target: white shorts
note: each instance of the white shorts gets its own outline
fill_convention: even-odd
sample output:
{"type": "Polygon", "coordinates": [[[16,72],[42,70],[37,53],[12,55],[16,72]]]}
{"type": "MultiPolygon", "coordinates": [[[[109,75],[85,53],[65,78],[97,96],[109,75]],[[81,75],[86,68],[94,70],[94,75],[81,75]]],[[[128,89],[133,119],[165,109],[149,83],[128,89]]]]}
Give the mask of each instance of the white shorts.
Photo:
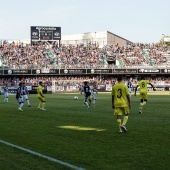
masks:
{"type": "Polygon", "coordinates": [[[18,103],[23,103],[23,98],[17,98],[18,103]]]}
{"type": "Polygon", "coordinates": [[[9,95],[8,91],[7,93],[6,91],[4,94],[5,97],[8,97],[9,95]]]}
{"type": "Polygon", "coordinates": [[[131,94],[132,89],[130,88],[128,88],[128,90],[131,94]]]}
{"type": "Polygon", "coordinates": [[[28,95],[23,95],[22,98],[27,100],[28,99],[28,95]]]}
{"type": "Polygon", "coordinates": [[[96,99],[94,93],[91,93],[91,96],[94,101],[96,99]]]}

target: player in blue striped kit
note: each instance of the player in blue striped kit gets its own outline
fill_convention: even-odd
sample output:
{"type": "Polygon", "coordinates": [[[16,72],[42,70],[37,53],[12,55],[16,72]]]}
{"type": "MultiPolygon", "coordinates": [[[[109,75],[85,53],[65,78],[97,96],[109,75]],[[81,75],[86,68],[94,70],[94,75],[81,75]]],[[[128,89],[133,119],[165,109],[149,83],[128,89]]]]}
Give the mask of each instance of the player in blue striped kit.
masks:
{"type": "Polygon", "coordinates": [[[132,88],[132,84],[130,80],[130,78],[127,83],[127,85],[130,96],[131,97],[132,88]]]}
{"type": "Polygon", "coordinates": [[[93,107],[95,107],[96,102],[97,98],[95,96],[95,91],[97,95],[98,94],[97,90],[94,86],[90,86],[91,90],[91,95],[93,102],[93,107]]]}
{"type": "Polygon", "coordinates": [[[4,87],[4,95],[5,97],[4,102],[8,103],[8,99],[9,93],[8,84],[6,83],[4,87]]]}
{"type": "Polygon", "coordinates": [[[25,86],[25,82],[23,82],[23,86],[21,90],[21,94],[23,98],[23,101],[25,99],[26,100],[29,107],[31,107],[28,97],[29,92],[28,91],[27,87],[25,86]]]}

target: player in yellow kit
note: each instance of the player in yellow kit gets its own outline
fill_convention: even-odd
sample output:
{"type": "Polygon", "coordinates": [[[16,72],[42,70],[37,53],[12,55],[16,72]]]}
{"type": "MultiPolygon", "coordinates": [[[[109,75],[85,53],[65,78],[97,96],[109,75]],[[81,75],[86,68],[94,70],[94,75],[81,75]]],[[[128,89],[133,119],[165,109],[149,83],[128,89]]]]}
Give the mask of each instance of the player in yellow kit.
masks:
{"type": "Polygon", "coordinates": [[[142,112],[142,108],[147,102],[148,97],[147,93],[148,89],[147,91],[147,85],[150,84],[154,91],[156,91],[155,87],[148,81],[150,80],[145,80],[144,76],[142,76],[140,82],[139,80],[138,84],[135,89],[135,94],[134,94],[136,97],[136,92],[138,87],[140,87],[140,103],[139,114],[143,113],[142,112]]]}
{"type": "Polygon", "coordinates": [[[129,108],[131,108],[130,96],[128,90],[127,86],[126,85],[122,83],[122,77],[120,74],[117,79],[118,82],[112,88],[112,107],[114,110],[114,115],[118,116],[117,117],[117,121],[119,129],[119,133],[120,132],[124,131],[127,132],[127,130],[125,126],[128,120],[129,108]],[[121,118],[122,114],[124,114],[123,123],[122,122],[121,118]]]}
{"type": "Polygon", "coordinates": [[[45,98],[43,94],[43,84],[40,80],[39,85],[37,89],[37,95],[40,101],[38,108],[42,110],[47,110],[44,108],[45,104],[45,98]]]}

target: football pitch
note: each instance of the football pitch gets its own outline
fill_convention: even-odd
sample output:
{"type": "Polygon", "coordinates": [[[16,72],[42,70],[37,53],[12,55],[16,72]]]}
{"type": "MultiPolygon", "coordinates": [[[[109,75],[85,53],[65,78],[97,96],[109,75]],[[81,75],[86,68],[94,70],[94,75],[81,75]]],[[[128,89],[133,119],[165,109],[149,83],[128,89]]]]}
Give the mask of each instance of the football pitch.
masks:
{"type": "Polygon", "coordinates": [[[97,95],[96,107],[92,107],[88,110],[83,104],[83,95],[77,94],[46,94],[46,111],[36,109],[39,102],[36,95],[30,95],[29,97],[32,107],[28,107],[26,101],[22,112],[18,111],[18,105],[15,96],[9,96],[9,103],[3,103],[4,96],[0,95],[0,170],[68,170],[75,169],[98,170],[167,170],[170,166],[170,93],[166,92],[151,92],[149,96],[148,102],[145,106],[142,114],[138,114],[139,104],[139,95],[131,97],[131,101],[132,107],[130,111],[129,118],[127,125],[128,133],[118,133],[117,123],[111,107],[111,97],[110,93],[101,93],[97,95]],[[79,100],[73,100],[74,96],[78,96],[79,100]]]}

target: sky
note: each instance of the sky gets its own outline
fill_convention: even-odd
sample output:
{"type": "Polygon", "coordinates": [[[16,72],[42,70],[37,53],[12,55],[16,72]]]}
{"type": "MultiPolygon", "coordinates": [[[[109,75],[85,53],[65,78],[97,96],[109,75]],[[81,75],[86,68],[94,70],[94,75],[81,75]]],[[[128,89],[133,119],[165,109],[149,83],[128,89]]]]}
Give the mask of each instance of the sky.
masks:
{"type": "Polygon", "coordinates": [[[109,31],[133,42],[141,42],[146,43],[159,42],[163,34],[170,37],[170,0],[0,0],[0,39],[11,39],[15,40],[30,39],[30,26],[52,26],[61,27],[61,31],[62,35],[84,33],[88,32],[109,31]]]}

